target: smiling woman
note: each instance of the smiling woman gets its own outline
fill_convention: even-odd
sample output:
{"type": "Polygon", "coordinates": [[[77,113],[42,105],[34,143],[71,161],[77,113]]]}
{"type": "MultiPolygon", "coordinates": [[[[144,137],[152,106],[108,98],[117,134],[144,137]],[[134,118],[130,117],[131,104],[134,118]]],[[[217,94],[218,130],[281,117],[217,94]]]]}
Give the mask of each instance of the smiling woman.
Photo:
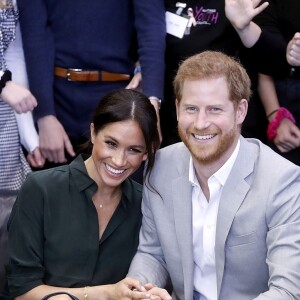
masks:
{"type": "MultiPolygon", "coordinates": [[[[151,172],[156,151],[159,146],[159,137],[157,129],[157,119],[155,110],[146,96],[138,92],[130,90],[120,90],[109,94],[101,100],[96,110],[90,127],[92,148],[92,156],[80,155],[69,165],[37,172],[30,175],[21,189],[9,221],[10,264],[8,272],[10,294],[7,299],[41,299],[48,294],[63,291],[73,295],[80,299],[120,299],[125,295],[130,298],[147,299],[149,295],[136,280],[128,278],[122,280],[126,275],[132,258],[136,251],[138,243],[138,235],[141,223],[141,206],[142,186],[128,177],[137,170],[143,161],[148,160],[145,173],[151,172]]],[[[50,299],[66,299],[67,295],[55,295],[50,299]]]]}

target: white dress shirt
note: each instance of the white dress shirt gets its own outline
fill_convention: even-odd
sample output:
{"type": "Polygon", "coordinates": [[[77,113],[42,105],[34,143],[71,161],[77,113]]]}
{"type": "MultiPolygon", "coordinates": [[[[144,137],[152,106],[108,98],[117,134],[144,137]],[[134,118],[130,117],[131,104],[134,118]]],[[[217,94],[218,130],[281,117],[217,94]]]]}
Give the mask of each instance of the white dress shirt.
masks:
{"type": "Polygon", "coordinates": [[[192,159],[190,159],[189,174],[189,180],[193,187],[192,195],[193,227],[193,243],[194,265],[194,290],[200,294],[200,300],[217,300],[217,287],[215,263],[215,240],[216,228],[218,209],[223,187],[229,175],[237,156],[240,145],[240,141],[238,141],[236,148],[225,164],[215,173],[208,179],[208,183],[210,198],[207,200],[199,184],[195,171],[192,159]]]}

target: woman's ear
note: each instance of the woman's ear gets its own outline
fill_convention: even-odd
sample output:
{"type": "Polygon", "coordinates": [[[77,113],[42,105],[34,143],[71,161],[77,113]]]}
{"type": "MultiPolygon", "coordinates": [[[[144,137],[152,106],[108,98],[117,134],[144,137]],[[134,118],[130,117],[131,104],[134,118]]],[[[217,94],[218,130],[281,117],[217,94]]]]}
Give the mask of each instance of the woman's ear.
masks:
{"type": "Polygon", "coordinates": [[[94,128],[94,124],[92,122],[90,125],[90,131],[91,139],[91,143],[94,144],[95,134],[94,128]]]}
{"type": "Polygon", "coordinates": [[[143,155],[143,159],[142,160],[144,161],[148,159],[148,153],[146,153],[143,155]]]}

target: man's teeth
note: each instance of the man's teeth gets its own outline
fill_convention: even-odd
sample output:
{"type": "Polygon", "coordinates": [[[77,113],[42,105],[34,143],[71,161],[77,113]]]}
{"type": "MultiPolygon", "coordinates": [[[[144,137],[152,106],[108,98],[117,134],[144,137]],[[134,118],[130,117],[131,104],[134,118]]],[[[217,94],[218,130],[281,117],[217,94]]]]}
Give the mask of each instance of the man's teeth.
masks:
{"type": "Polygon", "coordinates": [[[194,134],[194,137],[197,139],[201,140],[205,140],[213,138],[215,135],[216,134],[204,135],[198,135],[194,134]]]}
{"type": "Polygon", "coordinates": [[[120,174],[124,172],[126,170],[118,170],[113,168],[107,164],[105,164],[107,169],[111,172],[115,174],[120,174]]]}

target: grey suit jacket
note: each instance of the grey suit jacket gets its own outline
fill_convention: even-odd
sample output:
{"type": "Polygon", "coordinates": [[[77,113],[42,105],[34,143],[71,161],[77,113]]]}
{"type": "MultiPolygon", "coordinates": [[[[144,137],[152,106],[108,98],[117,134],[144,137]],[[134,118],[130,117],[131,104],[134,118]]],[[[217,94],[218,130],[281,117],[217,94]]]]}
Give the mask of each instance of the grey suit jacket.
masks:
{"type": "MultiPolygon", "coordinates": [[[[300,168],[281,157],[256,139],[245,139],[241,137],[241,146],[235,163],[222,191],[218,212],[215,247],[218,299],[225,300],[300,299],[300,168]]],[[[150,179],[156,191],[145,185],[142,205],[143,217],[139,247],[130,267],[129,276],[140,279],[143,283],[152,282],[164,288],[169,275],[173,285],[173,299],[193,300],[193,273],[192,224],[192,187],[188,180],[188,174],[190,153],[182,142],[160,150],[157,154],[155,166],[150,179]]]]}

